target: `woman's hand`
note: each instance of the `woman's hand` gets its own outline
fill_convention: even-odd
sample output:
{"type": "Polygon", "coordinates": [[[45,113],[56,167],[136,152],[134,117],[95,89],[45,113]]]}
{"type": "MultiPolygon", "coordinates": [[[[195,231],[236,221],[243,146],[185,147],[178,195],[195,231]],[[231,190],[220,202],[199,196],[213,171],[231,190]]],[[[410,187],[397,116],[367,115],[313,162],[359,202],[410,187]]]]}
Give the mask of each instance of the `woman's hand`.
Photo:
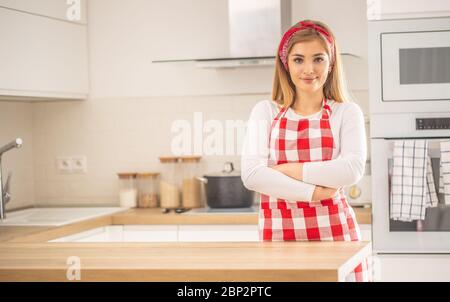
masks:
{"type": "Polygon", "coordinates": [[[273,166],[271,167],[274,169],[290,177],[301,181],[303,176],[303,163],[284,163],[286,164],[281,164],[273,166]]]}
{"type": "Polygon", "coordinates": [[[318,186],[316,186],[314,192],[313,191],[312,201],[319,201],[321,200],[333,198],[338,192],[341,189],[339,188],[333,188],[318,186]]]}

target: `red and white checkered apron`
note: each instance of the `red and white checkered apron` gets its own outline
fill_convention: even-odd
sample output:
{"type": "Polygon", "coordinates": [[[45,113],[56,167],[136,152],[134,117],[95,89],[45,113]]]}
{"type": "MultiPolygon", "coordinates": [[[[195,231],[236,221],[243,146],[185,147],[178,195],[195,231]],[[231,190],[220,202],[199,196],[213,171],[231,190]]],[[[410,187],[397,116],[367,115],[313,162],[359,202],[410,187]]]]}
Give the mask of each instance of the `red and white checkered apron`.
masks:
{"type": "MultiPolygon", "coordinates": [[[[259,217],[260,238],[265,241],[360,241],[361,237],[353,209],[348,204],[342,189],[334,198],[311,202],[307,201],[289,201],[261,194],[259,217]]],[[[321,118],[292,120],[285,117],[286,109],[282,108],[273,121],[269,138],[269,157],[268,162],[269,166],[292,162],[305,163],[303,162],[325,161],[333,159],[333,150],[335,146],[329,120],[331,109],[324,99],[321,118]]],[[[349,281],[368,281],[367,261],[358,265],[355,269],[345,280],[349,281]]]]}

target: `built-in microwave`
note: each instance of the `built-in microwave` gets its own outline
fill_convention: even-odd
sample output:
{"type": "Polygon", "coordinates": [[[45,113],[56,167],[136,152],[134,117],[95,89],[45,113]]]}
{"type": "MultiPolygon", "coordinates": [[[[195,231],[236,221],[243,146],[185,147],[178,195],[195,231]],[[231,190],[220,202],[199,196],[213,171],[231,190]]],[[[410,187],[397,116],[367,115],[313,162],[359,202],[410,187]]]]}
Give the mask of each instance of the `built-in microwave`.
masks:
{"type": "Polygon", "coordinates": [[[378,114],[408,112],[435,112],[450,111],[450,18],[413,19],[369,21],[369,67],[370,97],[371,101],[370,108],[371,114],[378,114]]]}

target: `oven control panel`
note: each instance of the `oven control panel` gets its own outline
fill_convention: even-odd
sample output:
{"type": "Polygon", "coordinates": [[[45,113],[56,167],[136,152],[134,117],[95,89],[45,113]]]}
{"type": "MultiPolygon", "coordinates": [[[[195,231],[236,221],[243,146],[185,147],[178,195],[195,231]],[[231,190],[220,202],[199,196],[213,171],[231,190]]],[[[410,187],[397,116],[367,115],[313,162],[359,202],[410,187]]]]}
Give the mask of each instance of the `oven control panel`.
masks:
{"type": "Polygon", "coordinates": [[[416,118],[416,130],[435,130],[450,129],[450,118],[416,118]]]}

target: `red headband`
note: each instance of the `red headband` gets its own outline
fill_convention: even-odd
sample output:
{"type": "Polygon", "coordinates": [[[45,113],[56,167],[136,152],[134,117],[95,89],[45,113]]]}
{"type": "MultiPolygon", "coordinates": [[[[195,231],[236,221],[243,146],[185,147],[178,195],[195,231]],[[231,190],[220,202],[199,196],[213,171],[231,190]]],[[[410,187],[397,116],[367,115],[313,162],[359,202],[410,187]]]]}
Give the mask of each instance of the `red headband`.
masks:
{"type": "Polygon", "coordinates": [[[279,45],[278,52],[280,58],[287,72],[288,71],[287,56],[288,55],[287,50],[288,45],[290,40],[295,33],[301,30],[308,29],[312,29],[319,33],[328,43],[331,51],[332,62],[333,61],[334,55],[334,46],[333,39],[330,33],[326,29],[321,26],[317,25],[311,21],[300,21],[295,25],[285,32],[281,40],[279,45]]]}

